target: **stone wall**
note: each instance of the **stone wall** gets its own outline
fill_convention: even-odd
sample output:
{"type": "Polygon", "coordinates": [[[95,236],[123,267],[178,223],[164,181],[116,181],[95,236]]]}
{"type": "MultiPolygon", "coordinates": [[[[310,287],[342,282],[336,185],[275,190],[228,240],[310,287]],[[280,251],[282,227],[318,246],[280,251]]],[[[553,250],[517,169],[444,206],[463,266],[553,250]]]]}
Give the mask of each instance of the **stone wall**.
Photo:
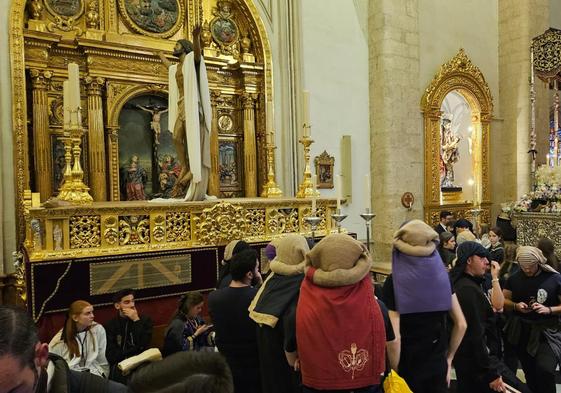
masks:
{"type": "Polygon", "coordinates": [[[375,261],[387,264],[391,259],[391,248],[392,234],[404,220],[423,217],[423,175],[424,171],[423,158],[423,143],[422,120],[419,107],[419,68],[420,62],[419,43],[418,12],[419,2],[415,0],[382,0],[370,3],[369,16],[369,34],[371,141],[372,205],[376,216],[373,227],[375,245],[374,250],[375,261]],[[415,195],[416,201],[412,211],[408,211],[400,203],[401,195],[408,191],[415,195]]]}
{"type": "MultiPolygon", "coordinates": [[[[530,99],[529,95],[530,57],[529,47],[532,38],[542,33],[547,29],[549,22],[549,0],[530,0],[519,3],[516,7],[512,7],[512,2],[508,0],[499,0],[499,81],[501,114],[504,120],[502,137],[500,141],[501,151],[494,159],[499,160],[502,164],[502,189],[497,191],[502,192],[501,199],[506,200],[514,200],[530,190],[530,157],[528,153],[529,143],[530,99]]],[[[541,147],[546,139],[548,131],[547,122],[547,116],[542,105],[548,101],[547,93],[538,82],[536,102],[541,103],[536,126],[538,131],[538,140],[541,147]]],[[[546,151],[542,148],[537,159],[544,162],[546,151]]]]}

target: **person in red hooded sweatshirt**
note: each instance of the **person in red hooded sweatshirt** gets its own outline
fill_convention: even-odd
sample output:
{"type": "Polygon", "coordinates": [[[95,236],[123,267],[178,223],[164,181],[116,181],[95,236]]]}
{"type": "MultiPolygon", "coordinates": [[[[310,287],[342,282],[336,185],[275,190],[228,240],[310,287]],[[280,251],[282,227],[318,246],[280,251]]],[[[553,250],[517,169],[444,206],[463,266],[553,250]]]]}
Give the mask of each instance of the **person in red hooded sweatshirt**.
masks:
{"type": "Polygon", "coordinates": [[[385,369],[385,345],[386,339],[383,315],[373,294],[369,273],[372,262],[370,255],[362,243],[345,234],[331,234],[320,241],[306,256],[305,277],[301,287],[296,313],[296,331],[298,354],[304,392],[377,392],[385,369]]]}

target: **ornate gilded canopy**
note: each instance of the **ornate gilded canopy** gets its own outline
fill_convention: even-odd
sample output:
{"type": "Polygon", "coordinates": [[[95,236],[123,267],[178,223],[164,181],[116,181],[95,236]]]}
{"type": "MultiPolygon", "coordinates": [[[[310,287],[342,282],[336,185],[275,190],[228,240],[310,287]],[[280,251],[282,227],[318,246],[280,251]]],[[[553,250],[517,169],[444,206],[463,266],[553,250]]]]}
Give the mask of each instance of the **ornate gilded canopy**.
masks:
{"type": "Polygon", "coordinates": [[[553,28],[551,28],[541,35],[536,37],[532,40],[533,58],[533,65],[537,76],[541,79],[548,82],[554,79],[561,81],[561,30],[553,28]]]}

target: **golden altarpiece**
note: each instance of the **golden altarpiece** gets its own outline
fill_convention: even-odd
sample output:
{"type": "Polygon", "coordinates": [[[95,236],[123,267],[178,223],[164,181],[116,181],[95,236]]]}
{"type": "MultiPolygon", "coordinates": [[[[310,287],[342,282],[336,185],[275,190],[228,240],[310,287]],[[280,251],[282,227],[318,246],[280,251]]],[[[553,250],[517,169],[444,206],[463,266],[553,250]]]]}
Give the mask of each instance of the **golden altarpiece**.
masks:
{"type": "MultiPolygon", "coordinates": [[[[18,235],[26,258],[18,273],[27,283],[28,304],[35,318],[67,307],[69,290],[76,297],[88,298],[95,304],[106,304],[111,293],[123,287],[138,288],[142,298],[154,298],[214,287],[223,244],[231,239],[245,238],[259,248],[272,238],[284,233],[309,231],[303,217],[310,214],[310,200],[290,198],[266,198],[268,181],[274,178],[274,135],[266,139],[266,103],[273,100],[271,52],[265,29],[252,0],[14,0],[11,7],[10,26],[14,147],[17,199],[18,235]],[[173,175],[173,152],[166,143],[167,89],[168,71],[157,54],[161,51],[172,62],[172,48],[179,38],[191,39],[191,30],[201,24],[201,39],[208,76],[213,116],[211,136],[212,167],[208,193],[220,197],[215,201],[172,203],[152,203],[147,200],[154,196],[163,196],[169,176],[162,175],[162,167],[168,164],[168,175],[173,175]],[[63,82],[68,76],[68,63],[77,63],[80,71],[80,97],[82,112],[81,165],[94,202],[64,205],[48,202],[59,193],[65,166],[65,155],[63,117],[63,82]],[[127,163],[137,169],[144,165],[142,195],[131,198],[126,189],[127,163]]],[[[326,233],[331,227],[333,201],[324,199],[318,202],[319,234],[326,233]]]]}
{"type": "MultiPolygon", "coordinates": [[[[425,146],[424,205],[425,220],[435,225],[439,222],[440,211],[445,210],[453,212],[456,218],[464,217],[471,220],[489,222],[491,202],[490,193],[490,165],[489,158],[490,138],[493,104],[490,90],[481,71],[471,61],[462,48],[456,55],[442,66],[425,91],[421,101],[424,123],[425,146]],[[446,170],[443,160],[445,142],[442,132],[447,113],[451,109],[444,104],[452,94],[464,103],[464,124],[458,124],[459,128],[465,128],[468,132],[465,138],[458,137],[458,142],[465,144],[464,168],[466,183],[461,187],[453,185],[449,187],[445,184],[446,170]]],[[[454,119],[451,115],[448,120],[454,119]]]]}

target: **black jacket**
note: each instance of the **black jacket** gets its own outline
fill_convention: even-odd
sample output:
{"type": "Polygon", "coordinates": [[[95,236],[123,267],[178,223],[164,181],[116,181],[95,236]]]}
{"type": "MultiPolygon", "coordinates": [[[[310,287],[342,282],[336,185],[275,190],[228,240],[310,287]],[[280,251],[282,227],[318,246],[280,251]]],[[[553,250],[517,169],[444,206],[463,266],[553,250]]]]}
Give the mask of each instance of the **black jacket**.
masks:
{"type": "Polygon", "coordinates": [[[111,367],[110,378],[122,382],[125,380],[120,373],[116,366],[120,362],[125,359],[139,354],[148,349],[152,338],[153,323],[151,319],[145,316],[140,316],[139,320],[135,322],[127,318],[118,316],[110,321],[105,325],[107,340],[106,357],[111,367]]]}
{"type": "Polygon", "coordinates": [[[456,358],[470,359],[473,363],[479,365],[479,372],[476,378],[487,384],[499,377],[497,370],[491,364],[491,360],[487,346],[486,327],[489,321],[494,314],[490,304],[482,290],[481,285],[482,280],[464,273],[460,277],[454,284],[454,290],[466,319],[467,325],[467,330],[460,346],[456,354],[456,358]]]}

